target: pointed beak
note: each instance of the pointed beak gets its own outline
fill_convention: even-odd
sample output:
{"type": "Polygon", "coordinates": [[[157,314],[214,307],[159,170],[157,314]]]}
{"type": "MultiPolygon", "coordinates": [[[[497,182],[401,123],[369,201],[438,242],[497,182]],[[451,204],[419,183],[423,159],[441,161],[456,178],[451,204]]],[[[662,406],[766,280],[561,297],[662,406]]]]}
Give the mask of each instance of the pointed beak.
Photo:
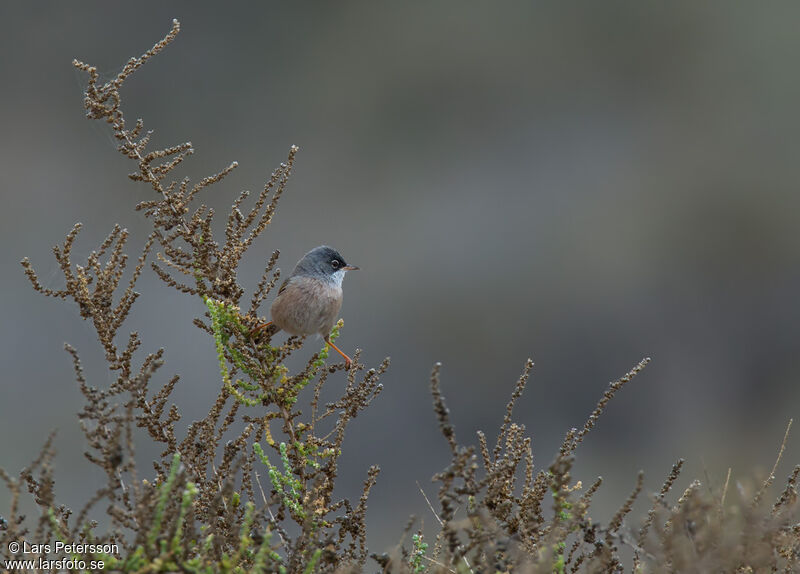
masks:
{"type": "Polygon", "coordinates": [[[341,268],[344,270],[359,270],[360,268],[356,266],[348,265],[345,266],[341,268]]]}

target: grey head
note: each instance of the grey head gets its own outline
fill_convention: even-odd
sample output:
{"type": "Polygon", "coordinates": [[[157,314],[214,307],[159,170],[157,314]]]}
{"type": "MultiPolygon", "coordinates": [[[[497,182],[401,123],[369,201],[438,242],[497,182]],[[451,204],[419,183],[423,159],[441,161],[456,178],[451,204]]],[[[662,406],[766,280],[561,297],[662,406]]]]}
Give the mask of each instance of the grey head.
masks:
{"type": "Polygon", "coordinates": [[[331,281],[341,285],[344,274],[347,270],[357,270],[358,267],[348,265],[339,252],[328,246],[323,245],[315,248],[308,252],[297,264],[291,276],[303,275],[301,276],[310,276],[331,281]]]}

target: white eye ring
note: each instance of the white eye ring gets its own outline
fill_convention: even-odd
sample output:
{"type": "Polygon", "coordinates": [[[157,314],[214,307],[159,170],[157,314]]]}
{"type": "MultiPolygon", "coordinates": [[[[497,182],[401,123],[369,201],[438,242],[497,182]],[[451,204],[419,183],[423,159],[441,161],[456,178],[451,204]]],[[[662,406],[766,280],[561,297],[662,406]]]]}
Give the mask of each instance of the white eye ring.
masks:
{"type": "Polygon", "coordinates": [[[331,263],[331,265],[334,269],[339,268],[341,264],[338,260],[334,259],[331,263]]]}

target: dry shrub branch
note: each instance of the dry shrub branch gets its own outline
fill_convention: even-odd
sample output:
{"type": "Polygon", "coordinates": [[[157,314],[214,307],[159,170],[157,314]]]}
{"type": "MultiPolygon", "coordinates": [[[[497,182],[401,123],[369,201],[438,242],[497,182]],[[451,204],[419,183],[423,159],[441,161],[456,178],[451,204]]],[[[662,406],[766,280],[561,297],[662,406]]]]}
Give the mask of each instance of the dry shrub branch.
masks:
{"type": "Polygon", "coordinates": [[[37,460],[16,479],[2,475],[12,493],[12,508],[3,533],[4,540],[51,541],[59,538],[116,544],[117,552],[102,556],[108,564],[125,571],[230,569],[299,572],[363,566],[367,555],[365,518],[367,497],[378,476],[377,466],[369,469],[359,501],[337,499],[334,490],[347,425],[382,391],[379,379],[388,367],[388,359],[369,371],[357,359],[348,371],[342,364],[326,365],[327,349],[316,353],[299,373],[290,373],[284,362],[304,342],[296,337],[272,347],[270,335],[251,337],[260,306],[276,283],[278,252],[274,251],[244,313],[239,307],[246,290],[237,279],[238,267],[248,249],[271,222],[291,174],[298,148],[294,146],[253,200],[246,190],[237,195],[226,217],[223,237],[214,233],[215,211],[199,201],[204,190],[220,183],[237,166],[236,161],[193,184],[189,178],[171,178],[173,170],[194,152],[190,141],[153,151],[141,118],[129,127],[123,112],[121,91],[127,78],[174,41],[180,29],[177,19],[168,34],[145,53],[128,61],[118,76],[102,84],[96,67],[74,60],[75,67],[89,74],[84,102],[87,118],[108,123],[121,153],[135,163],[129,178],[148,187],[151,196],[135,206],[153,225],[128,280],[127,231],[117,225],[84,262],[74,261],[73,248],[82,225],[77,223],[53,253],[66,281],[63,290],[43,288],[29,259],[21,262],[34,289],[47,296],[74,301],[82,318],[92,323],[115,381],[103,389],[86,380],[77,350],[67,344],[80,390],[87,401],[78,416],[89,446],[85,456],[105,474],[106,483],[77,514],[55,502],[51,472],[52,448],[50,439],[37,460]],[[138,296],[135,287],[153,251],[158,251],[149,267],[167,286],[201,301],[204,314],[192,322],[209,335],[208,353],[218,359],[220,392],[205,417],[186,426],[170,395],[180,380],[177,375],[163,375],[165,349],[146,352],[138,333],[120,331],[138,296]],[[150,471],[136,467],[134,429],[139,429],[164,448],[150,471]],[[27,529],[16,510],[23,482],[43,511],[35,533],[27,529]],[[320,390],[332,374],[344,372],[348,381],[341,397],[330,404],[319,405],[320,390]],[[103,505],[111,526],[101,535],[90,518],[93,508],[103,505]],[[303,390],[313,382],[314,396],[303,390]]]}
{"type": "Polygon", "coordinates": [[[569,429],[554,460],[547,468],[535,469],[530,437],[526,435],[524,425],[513,421],[513,410],[530,376],[533,364],[529,359],[514,389],[492,449],[484,432],[478,431],[477,445],[460,445],[440,388],[440,365],[436,365],[431,376],[431,390],[439,428],[450,449],[451,463],[432,479],[439,484],[437,509],[428,501],[440,528],[431,549],[421,530],[411,536],[411,544],[400,545],[391,553],[373,556],[388,573],[443,573],[486,572],[543,573],[586,572],[682,573],[735,572],[800,572],[800,513],[797,490],[800,465],[794,468],[776,501],[769,505],[763,496],[772,483],[786,445],[790,422],[771,473],[756,489],[742,486],[731,493],[727,484],[719,491],[693,480],[672,505],[666,500],[679,478],[685,461],[677,460],[657,493],[649,495],[652,506],[638,527],[627,522],[634,505],[645,490],[644,473],[637,474],[630,493],[606,524],[590,518],[590,505],[602,485],[600,476],[587,488],[571,476],[576,449],[587,433],[591,431],[615,394],[645,368],[650,359],[644,359],[617,381],[612,381],[581,429],[569,429]]]}

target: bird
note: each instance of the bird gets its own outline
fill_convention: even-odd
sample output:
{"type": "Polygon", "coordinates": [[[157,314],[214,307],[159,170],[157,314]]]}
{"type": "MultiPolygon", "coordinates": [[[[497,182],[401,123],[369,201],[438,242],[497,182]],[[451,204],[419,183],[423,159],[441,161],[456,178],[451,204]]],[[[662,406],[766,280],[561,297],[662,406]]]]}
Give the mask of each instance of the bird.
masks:
{"type": "Polygon", "coordinates": [[[338,250],[323,244],[311,250],[300,259],[291,274],[281,285],[270,309],[271,321],[260,325],[251,332],[254,333],[272,324],[292,335],[303,335],[320,334],[327,345],[331,347],[345,359],[346,368],[350,368],[353,360],[335,345],[330,338],[331,331],[336,322],[342,304],[343,296],[342,284],[346,271],[359,270],[358,266],[348,265],[338,250]]]}

